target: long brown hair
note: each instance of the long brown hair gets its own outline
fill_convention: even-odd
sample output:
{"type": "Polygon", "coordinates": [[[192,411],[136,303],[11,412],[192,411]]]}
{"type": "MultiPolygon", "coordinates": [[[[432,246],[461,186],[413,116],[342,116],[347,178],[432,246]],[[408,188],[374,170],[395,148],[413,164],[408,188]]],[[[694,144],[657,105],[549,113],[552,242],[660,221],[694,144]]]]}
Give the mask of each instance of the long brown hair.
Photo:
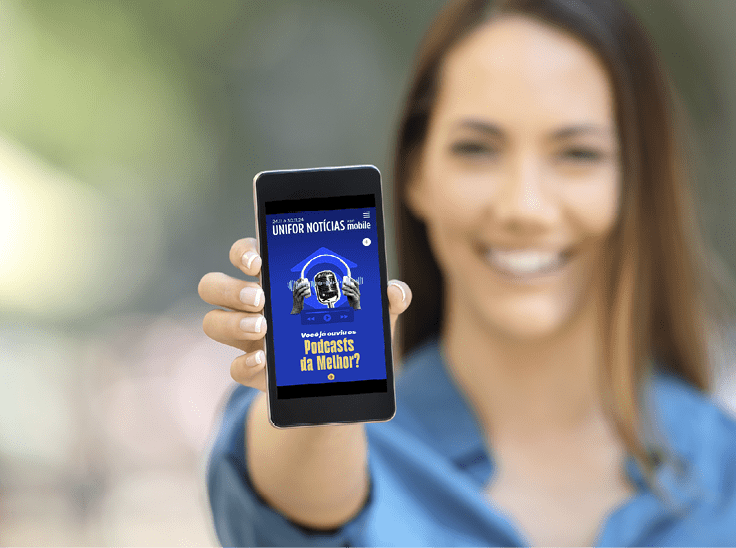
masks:
{"type": "Polygon", "coordinates": [[[413,289],[413,305],[403,314],[400,332],[400,350],[403,354],[440,335],[443,312],[443,277],[431,251],[424,224],[412,213],[405,200],[406,187],[421,151],[438,88],[440,67],[448,51],[475,28],[500,14],[521,14],[554,26],[579,39],[601,59],[608,72],[615,99],[623,178],[620,217],[609,239],[604,312],[606,370],[601,390],[608,414],[624,444],[643,469],[650,486],[655,489],[653,471],[662,459],[678,461],[663,439],[656,450],[644,444],[642,429],[650,419],[643,410],[642,398],[654,361],[702,391],[710,391],[712,380],[706,337],[710,318],[727,317],[726,308],[716,309],[717,283],[712,283],[712,271],[705,268],[704,253],[687,184],[692,171],[687,163],[682,130],[684,114],[646,32],[621,0],[460,0],[449,2],[432,24],[421,45],[399,127],[395,163],[395,202],[397,206],[397,239],[401,278],[413,289]]]}

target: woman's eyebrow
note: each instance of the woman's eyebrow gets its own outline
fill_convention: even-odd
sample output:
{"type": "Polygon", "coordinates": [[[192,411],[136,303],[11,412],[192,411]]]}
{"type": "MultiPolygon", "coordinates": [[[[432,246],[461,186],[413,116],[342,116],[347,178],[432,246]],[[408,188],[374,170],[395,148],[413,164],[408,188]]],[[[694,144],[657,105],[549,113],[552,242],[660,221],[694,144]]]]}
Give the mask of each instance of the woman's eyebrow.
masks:
{"type": "MultiPolygon", "coordinates": [[[[551,133],[548,138],[551,140],[560,140],[576,136],[582,134],[594,134],[606,137],[611,135],[611,131],[609,127],[591,123],[579,124],[564,127],[551,133]]],[[[486,121],[477,119],[469,118],[460,121],[454,125],[457,128],[462,128],[474,130],[495,137],[502,139],[506,137],[506,134],[502,128],[496,124],[486,121]]]]}
{"type": "Polygon", "coordinates": [[[453,126],[456,128],[462,128],[475,130],[495,137],[501,138],[505,138],[505,133],[498,125],[482,120],[469,118],[460,121],[453,126]]]}
{"type": "Polygon", "coordinates": [[[606,137],[610,136],[612,132],[608,127],[595,124],[580,124],[562,128],[551,133],[549,137],[550,140],[559,140],[576,136],[582,134],[593,134],[606,137]]]}

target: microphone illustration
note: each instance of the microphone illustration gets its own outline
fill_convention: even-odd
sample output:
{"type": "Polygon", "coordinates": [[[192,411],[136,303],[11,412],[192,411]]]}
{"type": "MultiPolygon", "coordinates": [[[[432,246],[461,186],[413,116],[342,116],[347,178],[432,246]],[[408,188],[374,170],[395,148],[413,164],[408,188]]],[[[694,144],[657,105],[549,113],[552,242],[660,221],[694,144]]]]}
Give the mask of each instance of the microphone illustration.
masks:
{"type": "Polygon", "coordinates": [[[334,308],[334,303],[340,299],[340,291],[336,277],[333,271],[329,270],[325,270],[318,273],[314,276],[314,280],[316,291],[316,295],[319,302],[328,306],[328,308],[334,308]]]}

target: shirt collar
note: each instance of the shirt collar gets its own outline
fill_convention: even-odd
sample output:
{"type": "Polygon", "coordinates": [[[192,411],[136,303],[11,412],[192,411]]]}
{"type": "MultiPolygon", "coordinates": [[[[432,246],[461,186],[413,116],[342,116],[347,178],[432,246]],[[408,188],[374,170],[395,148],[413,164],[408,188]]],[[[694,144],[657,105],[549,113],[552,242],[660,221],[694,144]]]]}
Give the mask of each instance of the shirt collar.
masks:
{"type": "MultiPolygon", "coordinates": [[[[435,447],[460,467],[474,459],[485,458],[489,463],[488,472],[492,474],[494,467],[491,448],[487,446],[478,422],[469,405],[447,370],[442,345],[434,338],[411,353],[404,361],[404,369],[398,381],[397,397],[406,402],[416,414],[415,419],[419,421],[435,447]]],[[[688,507],[698,498],[702,496],[702,484],[696,476],[697,467],[683,457],[683,448],[676,438],[669,444],[676,457],[675,462],[666,460],[655,470],[655,478],[670,498],[672,511],[680,511],[688,507]]],[[[647,402],[653,406],[657,414],[655,421],[661,421],[664,430],[670,440],[672,429],[684,428],[677,414],[682,414],[684,383],[655,367],[650,383],[645,391],[647,402]]],[[[643,471],[630,453],[625,460],[625,469],[630,479],[640,492],[650,492],[643,471]]],[[[653,436],[647,445],[653,447],[658,446],[653,436]]]]}
{"type": "Polygon", "coordinates": [[[458,465],[477,456],[488,456],[481,431],[468,403],[464,399],[460,391],[448,374],[445,366],[440,343],[436,340],[431,340],[412,352],[404,361],[404,368],[397,382],[397,392],[398,406],[403,401],[416,414],[415,418],[421,423],[426,434],[432,441],[432,445],[458,465]]]}

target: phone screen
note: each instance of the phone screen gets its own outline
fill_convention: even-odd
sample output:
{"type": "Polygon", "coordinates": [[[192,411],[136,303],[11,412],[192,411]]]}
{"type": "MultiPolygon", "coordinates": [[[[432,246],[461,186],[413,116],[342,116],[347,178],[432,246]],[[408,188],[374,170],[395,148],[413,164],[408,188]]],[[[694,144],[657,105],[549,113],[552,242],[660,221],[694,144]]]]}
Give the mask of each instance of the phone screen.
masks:
{"type": "Polygon", "coordinates": [[[383,245],[378,236],[375,195],[364,195],[265,202],[266,224],[265,237],[268,259],[268,282],[270,287],[271,329],[274,355],[270,357],[275,369],[277,399],[387,392],[387,369],[382,301],[385,291],[381,284],[379,261],[379,245],[383,245]]]}

